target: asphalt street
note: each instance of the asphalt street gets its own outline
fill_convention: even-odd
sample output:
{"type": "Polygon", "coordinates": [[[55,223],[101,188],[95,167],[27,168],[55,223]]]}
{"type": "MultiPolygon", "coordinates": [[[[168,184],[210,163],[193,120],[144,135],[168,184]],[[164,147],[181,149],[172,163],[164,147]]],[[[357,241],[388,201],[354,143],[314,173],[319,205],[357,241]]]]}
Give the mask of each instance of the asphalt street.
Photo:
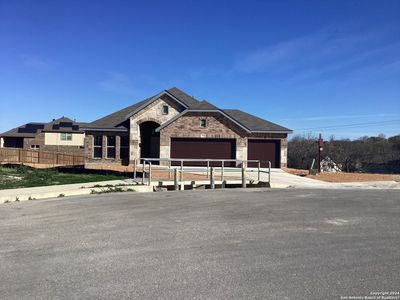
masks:
{"type": "Polygon", "coordinates": [[[400,297],[400,262],[400,192],[396,190],[312,190],[229,189],[231,190],[107,194],[48,200],[34,200],[0,205],[0,299],[275,299],[341,299],[371,296],[384,292],[392,292],[396,300],[400,297]]]}

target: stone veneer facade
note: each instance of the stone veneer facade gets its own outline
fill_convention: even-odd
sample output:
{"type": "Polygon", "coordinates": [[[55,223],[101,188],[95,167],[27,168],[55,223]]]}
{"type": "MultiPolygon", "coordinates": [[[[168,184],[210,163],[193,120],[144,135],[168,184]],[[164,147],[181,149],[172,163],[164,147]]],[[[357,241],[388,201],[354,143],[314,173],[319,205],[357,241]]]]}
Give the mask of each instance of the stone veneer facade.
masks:
{"type": "MultiPolygon", "coordinates": [[[[140,139],[141,141],[140,132],[140,124],[141,124],[147,121],[153,121],[161,125],[177,115],[184,110],[184,107],[178,104],[167,96],[164,95],[150,104],[144,109],[135,114],[130,117],[130,160],[132,161],[135,159],[140,157],[140,139]],[[166,105],[170,108],[168,114],[163,114],[163,106],[166,105]]],[[[161,155],[161,147],[160,149],[160,157],[161,155]]]]}

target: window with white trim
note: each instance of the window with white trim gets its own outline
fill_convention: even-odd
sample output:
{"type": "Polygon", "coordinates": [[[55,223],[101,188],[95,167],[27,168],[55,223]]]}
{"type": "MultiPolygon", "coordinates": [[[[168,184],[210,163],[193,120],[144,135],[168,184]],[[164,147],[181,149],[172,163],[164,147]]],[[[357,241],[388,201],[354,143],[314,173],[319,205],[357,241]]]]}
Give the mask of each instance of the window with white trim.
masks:
{"type": "Polygon", "coordinates": [[[61,140],[64,141],[72,141],[72,133],[61,133],[60,136],[61,140]]]}
{"type": "Polygon", "coordinates": [[[33,150],[39,150],[40,149],[40,145],[32,145],[29,147],[33,150]]]}

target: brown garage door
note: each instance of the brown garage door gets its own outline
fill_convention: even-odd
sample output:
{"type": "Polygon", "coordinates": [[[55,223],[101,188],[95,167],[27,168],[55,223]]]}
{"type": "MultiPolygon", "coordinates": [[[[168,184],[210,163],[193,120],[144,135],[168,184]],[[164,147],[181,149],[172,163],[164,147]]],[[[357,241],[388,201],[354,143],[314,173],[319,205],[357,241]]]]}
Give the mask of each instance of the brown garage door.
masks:
{"type": "MultiPolygon", "coordinates": [[[[270,161],[272,167],[276,168],[280,168],[280,140],[258,140],[254,139],[254,140],[248,139],[248,160],[255,160],[270,161]]],[[[257,167],[257,163],[249,163],[249,167],[257,167]]],[[[262,163],[262,167],[268,167],[267,163],[262,163]]]]}
{"type": "MultiPolygon", "coordinates": [[[[200,159],[235,159],[236,151],[236,141],[233,139],[216,139],[182,138],[171,138],[171,158],[200,159]]],[[[184,165],[201,166],[207,165],[206,163],[198,162],[188,162],[184,165]]],[[[219,166],[222,164],[214,162],[209,165],[213,166],[219,166]]],[[[227,163],[226,165],[232,165],[227,163]]]]}

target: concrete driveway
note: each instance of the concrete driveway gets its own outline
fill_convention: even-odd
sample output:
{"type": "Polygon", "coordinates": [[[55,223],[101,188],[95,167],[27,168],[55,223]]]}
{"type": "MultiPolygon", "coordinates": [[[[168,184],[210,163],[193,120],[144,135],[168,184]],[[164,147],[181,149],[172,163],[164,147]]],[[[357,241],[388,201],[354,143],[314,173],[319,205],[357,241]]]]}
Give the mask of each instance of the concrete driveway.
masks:
{"type": "Polygon", "coordinates": [[[29,201],[0,205],[0,299],[250,299],[342,299],[352,296],[368,296],[375,292],[399,292],[400,242],[400,196],[397,190],[369,190],[234,189],[230,190],[111,194],[48,200],[29,201]]]}

